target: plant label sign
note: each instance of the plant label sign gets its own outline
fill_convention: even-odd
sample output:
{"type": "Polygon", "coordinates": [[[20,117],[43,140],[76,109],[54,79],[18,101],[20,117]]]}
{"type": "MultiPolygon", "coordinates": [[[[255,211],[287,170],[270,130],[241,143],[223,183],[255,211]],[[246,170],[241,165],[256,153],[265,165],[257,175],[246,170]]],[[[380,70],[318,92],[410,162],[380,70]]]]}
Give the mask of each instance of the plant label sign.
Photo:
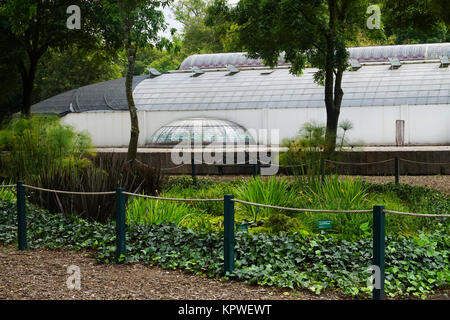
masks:
{"type": "Polygon", "coordinates": [[[248,225],[246,224],[242,224],[244,225],[236,225],[236,230],[239,231],[248,232],[248,225]]]}
{"type": "Polygon", "coordinates": [[[332,221],[330,220],[318,220],[318,228],[319,230],[332,229],[332,221]]]}

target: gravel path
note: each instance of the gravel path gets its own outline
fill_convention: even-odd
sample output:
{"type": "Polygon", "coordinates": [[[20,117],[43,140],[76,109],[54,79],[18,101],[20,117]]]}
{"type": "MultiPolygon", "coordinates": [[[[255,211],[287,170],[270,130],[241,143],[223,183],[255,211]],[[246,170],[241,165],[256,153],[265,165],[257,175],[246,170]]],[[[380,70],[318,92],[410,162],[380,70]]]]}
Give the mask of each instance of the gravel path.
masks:
{"type": "Polygon", "coordinates": [[[124,300],[128,299],[165,300],[175,299],[192,300],[259,300],[272,299],[276,300],[299,299],[303,300],[340,299],[337,295],[326,294],[319,297],[310,293],[248,285],[242,282],[208,279],[198,275],[177,270],[165,270],[158,267],[152,267],[141,264],[124,265],[104,264],[97,264],[88,252],[76,252],[64,250],[48,250],[38,249],[21,252],[10,246],[6,247],[0,245],[0,299],[47,299],[64,300],[105,299],[124,300]],[[68,290],[66,282],[69,276],[66,269],[71,265],[79,266],[81,273],[81,290],[68,290]]]}

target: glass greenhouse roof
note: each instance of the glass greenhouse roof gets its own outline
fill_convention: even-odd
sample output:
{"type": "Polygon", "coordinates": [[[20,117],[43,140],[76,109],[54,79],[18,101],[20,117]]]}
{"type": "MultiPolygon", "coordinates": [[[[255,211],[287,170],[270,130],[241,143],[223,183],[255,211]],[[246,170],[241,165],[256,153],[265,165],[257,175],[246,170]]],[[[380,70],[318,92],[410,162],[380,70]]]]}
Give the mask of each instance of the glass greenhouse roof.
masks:
{"type": "MultiPolygon", "coordinates": [[[[140,110],[158,111],[247,109],[278,108],[324,107],[324,88],[314,83],[313,75],[318,70],[306,69],[301,77],[292,76],[287,69],[276,69],[273,73],[266,75],[261,75],[261,70],[245,70],[231,77],[225,75],[229,72],[207,72],[198,78],[191,78],[189,73],[176,73],[166,74],[156,79],[143,81],[134,90],[135,103],[140,110]]],[[[440,63],[422,63],[418,64],[403,64],[398,70],[389,70],[390,64],[364,66],[357,71],[347,71],[343,78],[344,97],[341,107],[374,106],[450,104],[450,68],[439,68],[440,63]]]]}
{"type": "MultiPolygon", "coordinates": [[[[282,108],[324,107],[324,88],[314,82],[313,76],[317,69],[305,69],[302,76],[292,76],[287,66],[274,69],[241,68],[239,73],[229,76],[230,71],[226,69],[212,71],[208,70],[194,78],[192,72],[180,71],[165,73],[157,77],[139,76],[134,78],[133,93],[137,110],[158,111],[213,110],[282,108]]],[[[391,71],[389,62],[383,62],[364,64],[363,57],[369,58],[374,55],[378,47],[357,48],[362,67],[356,71],[346,71],[342,82],[344,93],[342,107],[450,104],[450,67],[440,68],[440,60],[425,61],[411,61],[403,62],[400,68],[391,71]]],[[[72,112],[128,110],[123,78],[87,86],[61,94],[38,103],[32,107],[32,112],[41,113],[57,113],[61,115],[72,112]]],[[[426,45],[426,56],[436,56],[442,54],[442,48],[450,48],[450,44],[442,44],[439,50],[436,46],[426,45]]],[[[389,52],[389,47],[399,47],[396,51],[423,50],[423,45],[411,46],[388,46],[383,48],[389,52]]]]}
{"type": "Polygon", "coordinates": [[[172,146],[183,142],[185,146],[190,146],[194,144],[205,145],[229,143],[233,143],[237,145],[254,145],[255,143],[251,135],[247,133],[245,128],[233,122],[225,120],[201,118],[193,118],[189,119],[178,120],[170,123],[162,127],[151,136],[149,146],[172,146]]]}
{"type": "MultiPolygon", "coordinates": [[[[434,44],[391,45],[389,46],[382,46],[360,47],[348,48],[350,59],[354,59],[363,62],[387,62],[389,57],[393,57],[397,58],[401,61],[428,60],[435,60],[444,55],[450,55],[450,43],[436,43],[434,44]]],[[[246,53],[224,53],[220,54],[199,54],[190,56],[185,59],[180,66],[180,70],[189,70],[193,67],[208,69],[215,68],[224,68],[228,65],[233,65],[237,67],[263,67],[264,65],[261,59],[251,59],[246,56],[246,53]]],[[[278,66],[289,65],[284,59],[284,54],[281,54],[278,62],[278,66]]]]}

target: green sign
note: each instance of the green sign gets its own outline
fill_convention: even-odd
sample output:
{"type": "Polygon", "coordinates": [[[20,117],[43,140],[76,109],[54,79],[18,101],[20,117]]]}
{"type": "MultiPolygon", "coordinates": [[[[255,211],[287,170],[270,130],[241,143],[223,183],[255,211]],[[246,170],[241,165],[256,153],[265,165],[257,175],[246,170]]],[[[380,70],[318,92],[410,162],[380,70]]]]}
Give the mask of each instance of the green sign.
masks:
{"type": "Polygon", "coordinates": [[[330,220],[318,220],[318,229],[321,230],[328,229],[332,229],[332,221],[330,220]]]}
{"type": "Polygon", "coordinates": [[[248,232],[248,225],[246,224],[242,224],[244,225],[236,225],[236,229],[237,231],[241,231],[248,232]]]}

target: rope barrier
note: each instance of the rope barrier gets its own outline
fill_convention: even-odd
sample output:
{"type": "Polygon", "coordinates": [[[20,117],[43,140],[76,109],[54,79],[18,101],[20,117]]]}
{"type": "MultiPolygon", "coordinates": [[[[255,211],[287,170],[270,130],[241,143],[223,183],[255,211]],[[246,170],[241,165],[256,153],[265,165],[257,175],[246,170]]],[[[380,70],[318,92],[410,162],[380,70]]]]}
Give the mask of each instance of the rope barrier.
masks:
{"type": "Polygon", "coordinates": [[[380,161],[372,162],[360,163],[356,163],[342,162],[325,159],[326,162],[337,164],[350,165],[365,165],[378,164],[390,162],[391,161],[396,159],[394,158],[389,159],[380,161]]]}
{"type": "Polygon", "coordinates": [[[56,193],[64,194],[83,195],[111,195],[116,193],[115,191],[103,192],[81,192],[69,191],[55,190],[38,187],[28,185],[24,184],[24,188],[25,187],[36,190],[41,191],[56,193]]]}
{"type": "MultiPolygon", "coordinates": [[[[176,166],[172,167],[162,168],[158,169],[161,171],[166,171],[174,169],[187,165],[188,164],[183,164],[176,166]]],[[[135,159],[136,162],[144,166],[150,168],[155,169],[157,169],[137,159],[135,159]]]]}
{"type": "Polygon", "coordinates": [[[175,167],[162,168],[159,170],[163,171],[166,171],[174,169],[187,165],[188,164],[180,164],[182,165],[174,166],[175,167]]]}
{"type": "Polygon", "coordinates": [[[260,207],[275,209],[291,211],[302,212],[307,212],[328,213],[371,213],[374,211],[372,210],[331,210],[313,209],[293,208],[276,206],[250,202],[237,199],[232,199],[233,202],[249,205],[260,207]]]}
{"type": "Polygon", "coordinates": [[[314,163],[320,162],[320,160],[315,160],[317,161],[312,161],[304,163],[297,165],[287,165],[271,164],[277,166],[281,168],[288,168],[301,167],[310,165],[314,163]]]}
{"type": "Polygon", "coordinates": [[[157,200],[177,201],[192,202],[221,202],[223,201],[222,197],[221,199],[196,199],[176,198],[171,198],[165,197],[151,196],[133,193],[128,192],[124,192],[122,193],[126,195],[133,196],[157,200]]]}
{"type": "Polygon", "coordinates": [[[16,187],[16,185],[0,185],[0,188],[7,188],[16,187]]]}
{"type": "Polygon", "coordinates": [[[450,165],[450,162],[444,163],[434,163],[426,162],[416,161],[400,158],[398,159],[401,161],[412,163],[418,164],[433,165],[450,165]]]}
{"type": "Polygon", "coordinates": [[[400,215],[416,216],[427,217],[450,217],[450,214],[420,214],[416,213],[402,212],[390,210],[386,210],[385,208],[384,212],[387,213],[395,214],[400,215]]]}
{"type": "MultiPolygon", "coordinates": [[[[372,213],[374,210],[334,210],[316,209],[294,208],[277,206],[251,202],[237,199],[230,200],[237,203],[259,207],[281,210],[300,212],[330,213],[372,213]]],[[[225,199],[219,198],[203,199],[175,198],[152,196],[128,192],[124,191],[123,194],[127,195],[156,200],[178,201],[185,202],[221,202],[225,199]]],[[[116,194],[116,191],[104,192],[81,192],[69,191],[55,190],[32,186],[24,184],[23,186],[35,190],[55,193],[79,195],[109,195],[116,194]]],[[[383,212],[392,214],[413,216],[426,217],[435,217],[446,218],[450,217],[450,214],[427,214],[403,212],[385,209],[383,212]]],[[[0,185],[0,188],[11,187],[15,187],[15,185],[0,185]]]]}

